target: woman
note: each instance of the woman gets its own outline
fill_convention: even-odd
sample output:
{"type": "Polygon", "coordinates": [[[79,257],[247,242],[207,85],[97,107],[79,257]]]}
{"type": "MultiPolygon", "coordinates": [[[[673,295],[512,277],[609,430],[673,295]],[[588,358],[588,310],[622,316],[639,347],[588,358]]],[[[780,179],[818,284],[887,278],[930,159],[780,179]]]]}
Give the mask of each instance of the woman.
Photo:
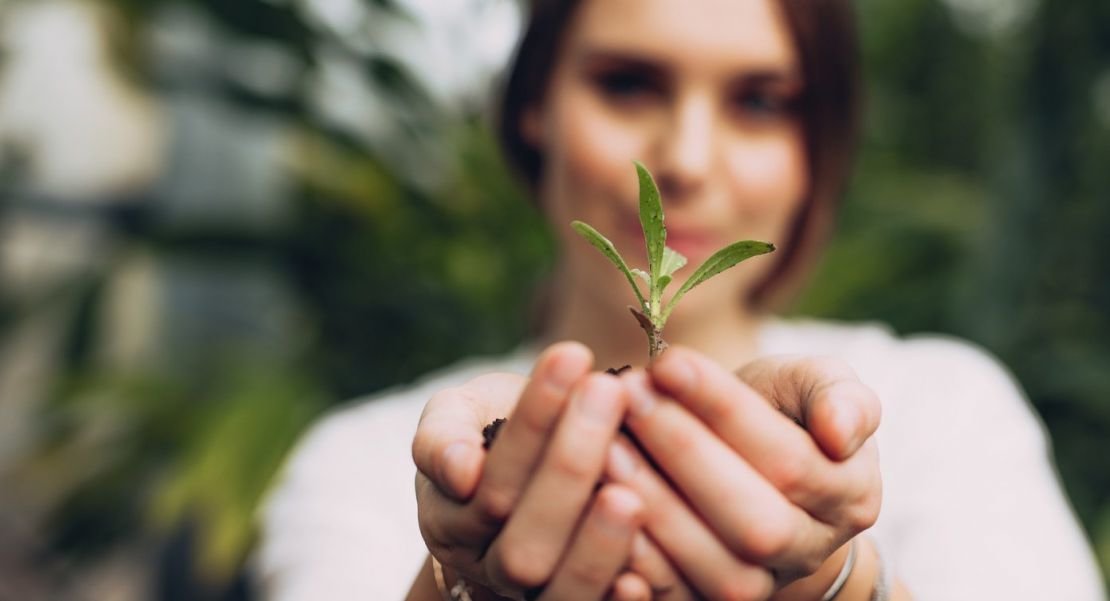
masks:
{"type": "Polygon", "coordinates": [[[265,584],[277,599],[441,598],[467,587],[476,598],[602,599],[1011,599],[1101,599],[1097,570],[1054,475],[1043,430],[1010,379],[991,359],[962,343],[936,339],[897,340],[880,327],[775,320],[768,313],[810,264],[847,173],[856,127],[855,45],[848,2],[829,0],[537,0],[508,84],[500,121],[504,147],[533,189],[561,242],[542,339],[507,358],[476,362],[433,376],[420,385],[333,416],[315,429],[294,458],[269,507],[261,564],[265,584]],[[689,294],[667,324],[671,349],[649,367],[614,378],[590,370],[644,362],[643,334],[623,309],[631,301],[626,282],[566,225],[580,218],[609,236],[627,258],[640,256],[633,160],[641,160],[657,176],[667,216],[668,243],[697,264],[720,246],[744,237],[774,241],[781,251],[727,272],[689,294]],[[488,453],[481,449],[481,428],[489,419],[513,415],[488,453]],[[418,468],[416,508],[411,504],[409,442],[418,468]]]}

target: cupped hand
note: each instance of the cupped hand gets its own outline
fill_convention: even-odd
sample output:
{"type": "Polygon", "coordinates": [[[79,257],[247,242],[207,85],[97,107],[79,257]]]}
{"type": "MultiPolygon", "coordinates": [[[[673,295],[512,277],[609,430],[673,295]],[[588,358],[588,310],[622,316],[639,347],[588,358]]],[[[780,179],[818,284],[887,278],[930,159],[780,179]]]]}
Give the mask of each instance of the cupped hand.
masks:
{"type": "Polygon", "coordinates": [[[607,474],[613,481],[628,484],[646,503],[645,529],[693,588],[709,598],[747,599],[790,598],[799,590],[822,592],[819,579],[831,581],[842,560],[844,543],[873,524],[882,501],[877,449],[871,437],[879,422],[879,401],[844,364],[828,359],[779,358],[760,361],[733,375],[695,351],[674,346],[650,367],[650,373],[633,371],[621,376],[631,398],[628,425],[638,445],[624,441],[613,446],[607,474]]]}
{"type": "Polygon", "coordinates": [[[531,378],[500,374],[481,376],[462,386],[437,393],[426,406],[412,446],[417,469],[418,514],[421,531],[432,555],[452,571],[503,596],[548,599],[646,599],[651,593],[642,579],[623,572],[641,523],[642,501],[628,487],[614,483],[598,486],[610,447],[625,413],[627,396],[617,378],[590,372],[593,356],[581,345],[565,343],[551,346],[538,360],[531,378]],[[482,428],[493,419],[511,414],[488,453],[482,449],[482,428]]]}

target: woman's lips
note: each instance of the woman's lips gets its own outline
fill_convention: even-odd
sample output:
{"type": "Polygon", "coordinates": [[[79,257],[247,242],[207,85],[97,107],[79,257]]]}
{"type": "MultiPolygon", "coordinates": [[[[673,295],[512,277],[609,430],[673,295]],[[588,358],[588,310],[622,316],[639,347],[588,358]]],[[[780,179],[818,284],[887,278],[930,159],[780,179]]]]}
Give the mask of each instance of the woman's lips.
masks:
{"type": "Polygon", "coordinates": [[[668,229],[666,244],[689,259],[708,257],[722,246],[717,237],[710,234],[685,232],[668,229]]]}
{"type": "MultiPolygon", "coordinates": [[[[699,259],[706,258],[723,246],[722,238],[709,229],[686,226],[677,226],[667,225],[666,244],[686,257],[694,264],[699,259]]],[[[626,218],[621,220],[621,232],[626,240],[634,246],[629,247],[642,249],[644,244],[643,230],[638,218],[626,218]]]]}

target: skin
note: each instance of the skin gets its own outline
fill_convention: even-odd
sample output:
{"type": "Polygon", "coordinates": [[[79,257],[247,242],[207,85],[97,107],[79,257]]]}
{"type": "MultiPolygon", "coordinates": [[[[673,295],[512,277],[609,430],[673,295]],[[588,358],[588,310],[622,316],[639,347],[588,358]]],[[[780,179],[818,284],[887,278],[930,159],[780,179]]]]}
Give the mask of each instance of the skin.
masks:
{"type": "MultiPolygon", "coordinates": [[[[810,599],[826,589],[843,562],[841,544],[875,521],[879,501],[877,458],[871,437],[879,421],[879,402],[843,363],[829,359],[778,357],[753,361],[737,374],[725,371],[700,353],[679,346],[668,350],[649,372],[634,370],[618,379],[589,372],[590,352],[578,343],[559,343],[544,351],[531,378],[493,373],[435,395],[426,408],[414,442],[421,527],[432,554],[472,582],[485,583],[500,595],[517,598],[522,591],[549,582],[543,599],[689,599],[702,597],[732,599],[810,599]],[[595,510],[589,498],[602,473],[606,476],[602,492],[619,485],[639,498],[617,520],[621,539],[611,544],[609,571],[598,575],[598,545],[591,554],[575,555],[580,541],[597,538],[584,517],[595,510]],[[662,474],[618,434],[619,417],[589,418],[580,399],[600,390],[609,410],[620,413],[662,474]],[[513,415],[487,456],[481,449],[480,428],[497,415],[513,415]],[[692,369],[697,383],[684,392],[680,373],[692,369]],[[547,595],[571,587],[594,594],[547,595]],[[626,563],[643,582],[625,577],[620,568],[626,563]],[[554,585],[562,579],[580,580],[588,573],[590,582],[554,585]],[[806,421],[809,431],[801,430],[787,414],[806,421]],[[719,432],[704,424],[720,422],[719,432]]],[[[852,575],[865,595],[874,576],[859,568],[852,575]]]]}
{"type": "MultiPolygon", "coordinates": [[[[643,358],[642,336],[632,319],[614,320],[612,316],[625,314],[631,293],[605,260],[566,226],[573,219],[585,220],[611,239],[634,267],[646,268],[637,218],[638,188],[632,160],[641,160],[655,175],[664,199],[669,243],[697,265],[719,247],[741,238],[783,242],[789,225],[809,186],[802,130],[792,106],[802,88],[795,49],[773,1],[697,0],[689,4],[667,0],[587,0],[574,17],[543,103],[524,114],[524,136],[544,151],[545,165],[541,188],[542,204],[561,245],[549,339],[578,339],[594,350],[601,365],[638,364],[643,358]]],[[[728,366],[739,366],[754,356],[758,318],[741,299],[773,263],[765,258],[721,274],[685,298],[668,323],[667,340],[695,348],[728,366]]],[[[694,271],[691,266],[677,274],[680,280],[694,271]]]]}
{"type": "MultiPolygon", "coordinates": [[[[450,582],[458,575],[477,585],[478,596],[519,598],[543,585],[541,599],[815,599],[827,588],[843,563],[847,541],[875,522],[881,502],[877,452],[871,437],[880,421],[879,401],[843,363],[818,358],[755,359],[760,316],[742,301],[772,262],[755,260],[712,280],[686,297],[667,325],[671,349],[652,365],[614,378],[593,372],[595,366],[641,364],[646,353],[643,334],[625,312],[631,297],[624,281],[600,255],[565,227],[573,219],[585,220],[610,237],[633,266],[645,268],[636,221],[637,183],[631,161],[640,159],[654,173],[664,198],[670,244],[697,264],[717,248],[742,237],[781,242],[809,186],[801,126],[791,107],[803,88],[793,43],[774,2],[767,0],[586,0],[573,19],[543,101],[526,112],[521,130],[546,156],[540,200],[562,245],[547,337],[582,342],[553,344],[542,354],[530,378],[494,373],[435,395],[426,408],[413,444],[421,529],[431,553],[444,565],[450,582]],[[512,415],[489,453],[481,449],[481,427],[504,415],[512,415]],[[622,424],[638,439],[637,448],[620,431],[622,424]]],[[[866,547],[840,600],[865,599],[874,577],[874,560],[866,547]]],[[[427,598],[430,571],[424,572],[409,598],[427,598]]]]}

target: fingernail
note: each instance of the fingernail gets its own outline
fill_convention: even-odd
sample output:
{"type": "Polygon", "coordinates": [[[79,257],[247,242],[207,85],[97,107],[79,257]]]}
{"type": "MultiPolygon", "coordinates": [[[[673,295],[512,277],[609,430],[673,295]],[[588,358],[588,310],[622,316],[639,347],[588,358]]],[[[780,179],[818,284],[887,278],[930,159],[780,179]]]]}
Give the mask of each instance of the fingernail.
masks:
{"type": "Polygon", "coordinates": [[[546,377],[548,383],[564,395],[570,389],[580,375],[580,369],[570,357],[563,356],[554,358],[548,370],[546,377]]]}
{"type": "Polygon", "coordinates": [[[631,481],[635,474],[636,468],[636,462],[630,451],[621,444],[617,442],[612,442],[609,449],[606,470],[607,475],[614,481],[624,483],[631,481]]]}
{"type": "Polygon", "coordinates": [[[837,430],[840,434],[842,440],[846,440],[845,453],[849,454],[854,453],[859,443],[859,413],[851,404],[843,403],[837,407],[834,418],[834,422],[837,430]]]}
{"type": "Polygon", "coordinates": [[[469,491],[463,490],[466,486],[465,480],[473,457],[473,450],[470,444],[461,441],[450,444],[443,452],[443,466],[441,475],[441,483],[449,487],[453,493],[459,496],[466,496],[469,491]]]}
{"type": "Polygon", "coordinates": [[[634,417],[645,417],[653,410],[657,402],[654,393],[648,389],[642,376],[634,376],[623,379],[630,398],[629,413],[634,417]]]}

